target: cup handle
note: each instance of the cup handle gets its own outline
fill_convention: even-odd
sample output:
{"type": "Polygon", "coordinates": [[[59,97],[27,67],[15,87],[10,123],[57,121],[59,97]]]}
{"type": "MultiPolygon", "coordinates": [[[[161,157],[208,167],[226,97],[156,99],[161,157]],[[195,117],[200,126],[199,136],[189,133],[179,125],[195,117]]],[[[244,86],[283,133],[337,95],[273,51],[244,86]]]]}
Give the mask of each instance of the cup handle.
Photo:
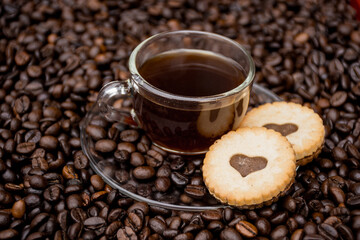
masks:
{"type": "Polygon", "coordinates": [[[114,102],[120,99],[133,98],[133,87],[129,79],[123,81],[113,81],[108,83],[102,87],[98,95],[97,101],[99,108],[100,112],[104,115],[107,120],[112,121],[122,122],[131,125],[135,126],[139,126],[137,119],[133,108],[129,111],[124,110],[117,108],[113,106],[114,102]]]}

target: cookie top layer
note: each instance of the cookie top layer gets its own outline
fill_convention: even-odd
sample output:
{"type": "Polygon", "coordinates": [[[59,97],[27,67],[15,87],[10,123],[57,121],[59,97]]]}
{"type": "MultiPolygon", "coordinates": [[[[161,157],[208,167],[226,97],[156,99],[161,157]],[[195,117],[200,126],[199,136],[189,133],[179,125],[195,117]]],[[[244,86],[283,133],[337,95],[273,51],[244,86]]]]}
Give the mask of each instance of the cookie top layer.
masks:
{"type": "Polygon", "coordinates": [[[284,136],[286,136],[290,143],[291,143],[296,155],[296,159],[299,161],[312,155],[313,155],[321,149],[324,141],[325,131],[322,120],[319,115],[309,108],[299,104],[284,102],[274,102],[265,104],[253,109],[246,114],[239,127],[264,127],[278,131],[284,136]]]}
{"type": "Polygon", "coordinates": [[[257,205],[275,198],[292,183],[295,176],[296,161],[294,152],[288,140],[279,133],[262,127],[254,128],[241,128],[236,131],[232,131],[224,135],[211,146],[205,157],[203,167],[203,175],[204,181],[210,193],[222,202],[241,207],[246,206],[257,205]]]}

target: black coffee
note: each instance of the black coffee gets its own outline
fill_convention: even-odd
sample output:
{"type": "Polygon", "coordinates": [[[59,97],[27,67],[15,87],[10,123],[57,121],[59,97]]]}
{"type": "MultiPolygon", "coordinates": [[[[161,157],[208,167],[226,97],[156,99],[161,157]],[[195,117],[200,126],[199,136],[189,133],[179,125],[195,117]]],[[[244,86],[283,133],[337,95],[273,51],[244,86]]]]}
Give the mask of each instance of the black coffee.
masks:
{"type": "Polygon", "coordinates": [[[213,54],[208,54],[198,51],[177,51],[159,55],[146,61],[139,70],[140,75],[147,81],[154,86],[160,89],[174,94],[188,96],[208,96],[223,93],[233,89],[240,85],[244,80],[244,76],[240,65],[223,57],[213,54]]]}
{"type": "MultiPolygon", "coordinates": [[[[135,110],[140,119],[141,125],[153,141],[166,148],[183,152],[198,152],[207,150],[210,145],[218,138],[226,132],[238,127],[242,115],[247,107],[249,96],[244,97],[229,105],[219,105],[211,109],[201,110],[183,110],[161,106],[156,103],[151,101],[139,94],[135,94],[134,100],[135,110]]],[[[162,54],[148,60],[139,69],[140,75],[147,81],[154,86],[169,93],[186,96],[200,97],[201,96],[209,96],[223,93],[233,89],[240,85],[244,80],[244,74],[241,66],[237,63],[224,57],[203,51],[175,51],[162,54]]]]}

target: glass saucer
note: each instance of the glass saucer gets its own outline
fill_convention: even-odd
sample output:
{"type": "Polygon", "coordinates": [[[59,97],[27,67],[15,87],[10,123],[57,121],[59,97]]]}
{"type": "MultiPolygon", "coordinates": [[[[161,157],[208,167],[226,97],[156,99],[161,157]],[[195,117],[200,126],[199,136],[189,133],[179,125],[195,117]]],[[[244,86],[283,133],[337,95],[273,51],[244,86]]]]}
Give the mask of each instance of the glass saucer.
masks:
{"type": "MultiPolygon", "coordinates": [[[[150,205],[169,209],[187,211],[200,211],[227,207],[211,196],[202,182],[201,165],[204,155],[194,156],[181,156],[172,154],[164,153],[162,165],[168,165],[167,170],[172,169],[173,178],[189,175],[188,180],[180,179],[178,184],[171,184],[171,187],[165,192],[160,192],[155,189],[155,177],[145,181],[137,180],[132,177],[132,172],[135,167],[129,164],[129,160],[122,162],[115,159],[114,152],[105,154],[96,152],[94,139],[88,135],[86,129],[88,125],[94,125],[101,126],[112,139],[116,142],[120,142],[119,137],[120,132],[126,129],[135,129],[139,132],[141,137],[145,135],[142,129],[131,126],[124,122],[109,122],[102,114],[96,102],[84,119],[80,126],[81,134],[81,144],[83,152],[87,155],[91,166],[95,173],[102,177],[104,181],[114,189],[118,189],[120,193],[135,200],[148,203],[150,205]],[[200,182],[201,188],[196,190],[204,193],[197,197],[193,194],[189,195],[186,191],[187,182],[191,177],[193,181],[200,182]]],[[[277,101],[281,101],[281,98],[269,90],[254,83],[252,90],[249,106],[249,109],[260,104],[277,101]]],[[[131,106],[123,108],[130,110],[131,106]]],[[[150,147],[157,147],[150,143],[150,147]]]]}

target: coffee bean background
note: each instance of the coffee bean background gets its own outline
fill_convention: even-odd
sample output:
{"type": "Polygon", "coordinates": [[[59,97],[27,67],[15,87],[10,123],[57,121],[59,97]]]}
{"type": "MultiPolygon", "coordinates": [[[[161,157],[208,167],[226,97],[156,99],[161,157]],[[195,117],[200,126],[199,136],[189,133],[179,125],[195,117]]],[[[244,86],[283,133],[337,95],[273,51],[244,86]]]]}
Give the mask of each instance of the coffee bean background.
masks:
{"type": "MultiPolygon", "coordinates": [[[[238,1],[220,0],[212,1],[198,0],[138,1],[134,0],[82,1],[65,0],[51,1],[3,0],[0,5],[0,239],[198,239],[360,239],[360,23],[355,20],[355,12],[344,0],[251,0],[238,1]],[[164,30],[192,29],[219,33],[244,44],[254,58],[256,65],[256,82],[274,91],[285,100],[300,103],[313,108],[324,120],[326,135],[323,152],[310,164],[299,169],[293,187],[277,203],[255,210],[237,210],[229,208],[200,212],[179,212],[150,206],[123,196],[106,184],[89,168],[89,161],[81,150],[79,124],[94,102],[102,85],[111,81],[128,79],[127,60],[133,48],[149,36],[164,30]]],[[[92,126],[86,129],[95,142],[94,152],[106,157],[120,165],[130,166],[133,170],[114,173],[132,191],[144,196],[166,196],[165,201],[180,201],[186,205],[197,204],[206,194],[200,172],[201,158],[191,160],[166,153],[155,147],[141,131],[99,119],[93,119],[92,126]],[[165,193],[175,188],[178,193],[171,198],[165,193]],[[139,184],[127,184],[135,179],[139,184]]],[[[130,103],[126,101],[121,104],[128,108],[130,103]]]]}

